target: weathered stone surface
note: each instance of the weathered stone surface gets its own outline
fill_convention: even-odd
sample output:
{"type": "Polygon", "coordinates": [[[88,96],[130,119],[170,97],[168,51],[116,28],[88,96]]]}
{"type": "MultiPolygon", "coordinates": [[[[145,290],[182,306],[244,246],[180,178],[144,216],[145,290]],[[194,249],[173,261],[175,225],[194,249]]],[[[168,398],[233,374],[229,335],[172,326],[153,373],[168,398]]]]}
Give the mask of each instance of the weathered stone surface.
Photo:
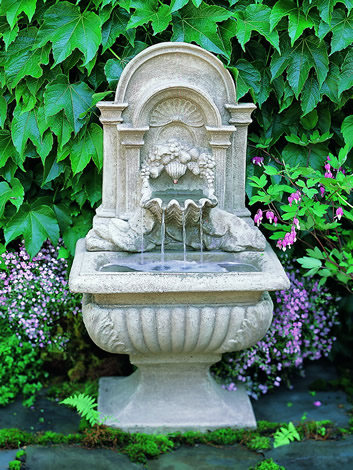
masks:
{"type": "Polygon", "coordinates": [[[89,450],[81,448],[77,446],[28,446],[26,449],[26,470],[72,470],[75,468],[81,468],[87,470],[106,470],[110,469],[129,470],[134,470],[143,469],[142,465],[132,463],[127,456],[115,452],[110,450],[100,449],[89,450]]]}
{"type": "Polygon", "coordinates": [[[348,470],[353,468],[353,435],[341,440],[323,441],[317,441],[309,440],[302,442],[294,442],[289,445],[279,447],[266,452],[266,458],[272,457],[275,462],[285,467],[286,470],[321,470],[325,469],[334,470],[348,470]]]}
{"type": "Polygon", "coordinates": [[[153,357],[131,356],[131,362],[138,366],[138,370],[128,378],[110,377],[102,378],[100,382],[98,408],[102,416],[107,417],[106,424],[131,432],[166,433],[166,432],[195,430],[204,431],[227,427],[236,428],[246,428],[255,429],[256,423],[249,398],[244,388],[241,384],[236,392],[230,392],[221,388],[210,375],[208,371],[210,364],[219,360],[220,356],[205,355],[201,357],[194,356],[168,357],[153,357]]]}
{"type": "Polygon", "coordinates": [[[250,466],[255,466],[258,462],[262,460],[261,456],[249,451],[245,447],[237,446],[232,446],[208,447],[201,445],[196,448],[183,448],[171,453],[163,455],[157,460],[148,462],[148,470],[248,470],[250,466]]]}
{"type": "Polygon", "coordinates": [[[9,466],[9,462],[15,459],[16,455],[16,454],[18,450],[0,450],[0,470],[8,470],[9,466]]]}

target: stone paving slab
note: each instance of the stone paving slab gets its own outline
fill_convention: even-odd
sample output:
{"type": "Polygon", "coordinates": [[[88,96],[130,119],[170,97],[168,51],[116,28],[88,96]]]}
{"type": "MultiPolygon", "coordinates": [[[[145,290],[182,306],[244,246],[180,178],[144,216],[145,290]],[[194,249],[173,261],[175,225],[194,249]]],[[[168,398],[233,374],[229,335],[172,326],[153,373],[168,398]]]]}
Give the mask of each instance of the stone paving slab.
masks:
{"type": "Polygon", "coordinates": [[[163,455],[157,460],[149,461],[147,465],[147,470],[231,470],[248,470],[250,466],[255,466],[259,461],[263,460],[262,456],[250,451],[243,447],[238,445],[234,446],[225,446],[215,447],[200,445],[196,447],[184,447],[172,452],[163,455]]]}
{"type": "Polygon", "coordinates": [[[112,469],[123,470],[142,470],[144,466],[132,463],[127,456],[115,452],[110,450],[100,449],[89,450],[81,448],[77,446],[28,446],[26,450],[27,454],[26,461],[26,470],[74,470],[74,468],[88,470],[108,470],[112,469]]]}
{"type": "Polygon", "coordinates": [[[312,441],[294,442],[289,445],[279,447],[266,452],[266,458],[272,457],[275,462],[285,467],[286,470],[353,470],[353,436],[349,435],[344,439],[336,441],[312,441]]]}
{"type": "Polygon", "coordinates": [[[347,412],[353,405],[347,401],[345,393],[340,391],[317,392],[313,397],[309,392],[309,386],[314,380],[319,378],[328,381],[337,378],[336,372],[334,366],[326,362],[309,364],[305,371],[305,377],[298,377],[294,382],[294,388],[291,390],[283,386],[269,394],[262,397],[258,400],[252,400],[253,409],[257,420],[264,420],[280,422],[287,422],[291,421],[295,424],[299,424],[305,412],[307,420],[330,420],[338,427],[347,427],[349,419],[347,412]],[[318,407],[313,404],[318,400],[322,405],[318,407]]]}
{"type": "Polygon", "coordinates": [[[8,466],[10,461],[14,460],[18,451],[19,450],[0,450],[0,470],[8,470],[8,466]]]}
{"type": "Polygon", "coordinates": [[[22,405],[22,400],[19,398],[14,402],[5,407],[0,407],[0,428],[17,428],[26,431],[53,431],[65,434],[75,433],[78,429],[80,418],[75,410],[64,405],[60,405],[55,401],[50,400],[40,395],[33,407],[29,408],[22,405]]]}

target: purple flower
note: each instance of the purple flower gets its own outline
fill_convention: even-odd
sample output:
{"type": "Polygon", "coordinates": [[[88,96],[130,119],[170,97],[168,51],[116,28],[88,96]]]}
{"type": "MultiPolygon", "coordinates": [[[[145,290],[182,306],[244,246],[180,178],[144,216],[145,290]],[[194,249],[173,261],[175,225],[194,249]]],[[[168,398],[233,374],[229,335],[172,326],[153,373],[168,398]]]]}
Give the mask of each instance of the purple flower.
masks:
{"type": "Polygon", "coordinates": [[[313,401],[314,406],[319,407],[323,404],[319,401],[315,401],[314,403],[313,401]]]}
{"type": "Polygon", "coordinates": [[[254,221],[257,225],[258,226],[259,226],[263,218],[263,211],[260,209],[258,209],[258,210],[254,217],[254,221]]]}
{"type": "Polygon", "coordinates": [[[254,165],[263,166],[264,164],[264,157],[256,156],[252,158],[252,162],[254,165]]]}
{"type": "Polygon", "coordinates": [[[343,215],[343,211],[342,207],[338,207],[336,211],[336,214],[334,218],[337,218],[339,221],[343,215]]]}

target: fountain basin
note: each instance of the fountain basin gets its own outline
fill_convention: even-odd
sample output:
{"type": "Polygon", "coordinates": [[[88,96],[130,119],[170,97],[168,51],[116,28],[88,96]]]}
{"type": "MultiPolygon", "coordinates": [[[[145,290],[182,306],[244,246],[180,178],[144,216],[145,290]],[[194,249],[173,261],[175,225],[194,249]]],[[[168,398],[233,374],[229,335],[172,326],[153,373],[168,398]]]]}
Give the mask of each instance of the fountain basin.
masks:
{"type": "MultiPolygon", "coordinates": [[[[192,272],[192,270],[182,271],[183,252],[165,252],[165,264],[174,261],[180,261],[180,268],[173,271],[167,270],[161,272],[154,270],[144,272],[141,264],[141,254],[131,254],[124,252],[86,252],[84,238],[77,243],[75,258],[70,277],[70,289],[75,292],[88,293],[95,295],[122,294],[140,294],[197,293],[210,294],[211,298],[217,293],[230,293],[251,292],[259,298],[262,292],[289,288],[289,281],[278,259],[268,243],[265,252],[246,251],[239,253],[217,252],[205,252],[202,259],[205,264],[226,266],[222,272],[192,272]],[[114,266],[121,266],[121,270],[114,268],[114,266]],[[123,267],[133,269],[124,271],[123,267]],[[235,271],[238,265],[239,272],[235,271]]],[[[144,253],[144,263],[159,265],[161,257],[160,253],[144,253]]],[[[200,260],[200,253],[194,252],[187,252],[187,262],[198,264],[200,260]]]]}

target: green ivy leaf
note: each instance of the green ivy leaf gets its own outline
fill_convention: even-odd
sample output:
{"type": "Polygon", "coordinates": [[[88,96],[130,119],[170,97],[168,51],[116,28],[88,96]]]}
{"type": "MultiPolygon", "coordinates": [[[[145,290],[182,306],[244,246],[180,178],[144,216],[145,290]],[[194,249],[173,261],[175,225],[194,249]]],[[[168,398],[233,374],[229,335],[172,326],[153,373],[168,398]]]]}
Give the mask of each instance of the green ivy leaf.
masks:
{"type": "Polygon", "coordinates": [[[338,88],[340,81],[341,77],[339,67],[335,63],[331,62],[330,65],[328,74],[322,86],[320,91],[322,95],[326,95],[332,102],[336,103],[340,103],[339,96],[338,88]]]}
{"type": "Polygon", "coordinates": [[[330,32],[332,32],[331,47],[331,54],[335,52],[339,51],[351,45],[353,41],[353,12],[347,15],[345,11],[341,9],[336,9],[332,15],[331,26],[321,21],[318,31],[318,35],[321,40],[330,32]]]}
{"type": "Polygon", "coordinates": [[[236,35],[239,42],[245,52],[244,46],[250,39],[252,31],[256,31],[260,34],[265,37],[268,42],[280,53],[278,31],[270,31],[270,20],[271,10],[268,6],[261,4],[249,4],[245,10],[235,10],[234,16],[237,20],[237,33],[236,35]]]}
{"type": "Polygon", "coordinates": [[[65,169],[65,163],[61,162],[57,162],[56,153],[57,152],[50,152],[50,153],[46,159],[44,164],[43,171],[43,178],[41,186],[43,187],[46,184],[51,181],[57,178],[65,169]]]}
{"type": "Polygon", "coordinates": [[[14,27],[19,15],[24,12],[28,18],[29,21],[31,21],[36,9],[36,0],[2,0],[0,7],[0,15],[6,14],[6,17],[11,29],[14,27]]]}
{"type": "Polygon", "coordinates": [[[2,96],[0,96],[0,127],[3,128],[6,119],[7,111],[7,104],[6,99],[2,96]]]}
{"type": "Polygon", "coordinates": [[[127,28],[135,28],[144,24],[151,22],[155,34],[164,31],[168,26],[172,18],[171,15],[170,8],[168,5],[162,4],[157,0],[131,0],[130,5],[133,8],[135,8],[135,12],[131,17],[128,23],[127,28]]]}
{"type": "Polygon", "coordinates": [[[170,4],[170,13],[172,13],[179,10],[186,5],[189,1],[190,0],[172,0],[170,4]]]}
{"type": "Polygon", "coordinates": [[[101,170],[103,161],[103,133],[101,127],[96,124],[91,124],[81,138],[76,140],[73,144],[70,155],[71,164],[74,175],[83,170],[88,164],[92,158],[98,170],[101,170]]]}
{"type": "Polygon", "coordinates": [[[66,246],[70,251],[72,257],[73,255],[74,257],[76,244],[79,239],[85,237],[88,231],[91,226],[91,221],[87,219],[87,215],[85,216],[80,216],[74,219],[73,226],[68,227],[63,234],[63,239],[66,246]]]}
{"type": "Polygon", "coordinates": [[[342,130],[343,137],[346,145],[348,145],[349,149],[353,148],[353,115],[351,115],[346,117],[342,123],[341,132],[342,130]]]}
{"type": "Polygon", "coordinates": [[[44,94],[45,112],[46,116],[53,116],[63,110],[72,129],[76,133],[81,129],[85,122],[85,120],[80,118],[81,114],[86,112],[91,107],[92,97],[94,93],[85,83],[80,83],[70,84],[68,78],[64,75],[59,75],[56,79],[48,84],[44,94]]]}
{"type": "Polygon", "coordinates": [[[320,101],[320,89],[319,84],[317,80],[314,75],[311,75],[307,81],[306,80],[305,86],[301,94],[301,107],[303,111],[302,117],[311,112],[317,105],[320,101]]]}
{"type": "Polygon", "coordinates": [[[274,53],[271,63],[271,67],[272,80],[281,75],[286,69],[289,83],[297,98],[302,90],[312,68],[314,68],[320,85],[321,86],[327,75],[329,62],[326,48],[324,43],[319,41],[316,37],[311,36],[300,38],[292,48],[287,38],[283,37],[281,44],[282,54],[274,53]]]}
{"type": "Polygon", "coordinates": [[[217,23],[225,21],[231,17],[232,13],[222,7],[201,3],[199,8],[195,8],[194,4],[189,4],[173,16],[173,32],[172,41],[176,41],[195,42],[206,49],[217,54],[223,55],[228,59],[230,59],[229,51],[226,50],[218,32],[217,23]]]}
{"type": "Polygon", "coordinates": [[[49,206],[24,203],[19,210],[8,222],[4,228],[5,239],[7,244],[16,238],[24,235],[26,249],[31,257],[35,256],[38,252],[46,239],[49,237],[54,244],[58,244],[59,234],[59,227],[54,212],[49,206]]]}
{"type": "Polygon", "coordinates": [[[18,209],[22,205],[24,195],[24,191],[23,187],[20,182],[16,177],[11,180],[11,186],[5,181],[0,182],[0,218],[3,215],[6,203],[9,201],[18,209]]]}
{"type": "Polygon", "coordinates": [[[340,97],[344,90],[350,89],[353,85],[353,50],[351,46],[348,50],[341,68],[340,75],[339,73],[338,94],[340,97]]]}
{"type": "Polygon", "coordinates": [[[35,78],[41,77],[43,73],[41,66],[48,64],[50,47],[48,46],[34,50],[33,47],[36,41],[38,32],[36,28],[32,27],[28,29],[22,29],[16,39],[9,47],[7,52],[2,54],[0,61],[0,65],[4,66],[7,83],[10,89],[14,87],[26,76],[31,76],[35,78]]]}
{"type": "Polygon", "coordinates": [[[54,65],[62,62],[77,48],[83,53],[85,60],[83,65],[87,65],[94,57],[101,43],[102,38],[101,29],[101,20],[95,13],[87,11],[81,14],[79,7],[65,1],[57,3],[49,8],[44,15],[44,21],[39,31],[38,42],[39,47],[45,45],[48,41],[52,41],[52,48],[55,61],[54,65]]]}
{"type": "Polygon", "coordinates": [[[4,166],[7,162],[7,160],[15,154],[17,153],[12,141],[10,132],[7,130],[0,130],[0,168],[4,167],[4,166]]]}
{"type": "Polygon", "coordinates": [[[108,82],[110,86],[115,87],[116,87],[122,72],[123,71],[123,67],[120,60],[115,59],[109,59],[106,63],[104,69],[105,74],[108,82]]]}
{"type": "Polygon", "coordinates": [[[63,147],[69,140],[73,131],[72,127],[66,115],[63,110],[58,113],[52,116],[47,116],[47,123],[51,130],[57,137],[59,145],[59,149],[62,150],[63,147]]]}
{"type": "Polygon", "coordinates": [[[21,157],[23,157],[28,140],[31,140],[36,147],[37,151],[41,157],[43,162],[51,149],[53,142],[52,135],[50,132],[46,132],[42,137],[39,126],[38,110],[30,110],[32,111],[22,113],[21,106],[17,105],[13,114],[13,118],[11,126],[12,139],[16,149],[21,157]]]}
{"type": "Polygon", "coordinates": [[[133,29],[127,29],[127,25],[130,18],[130,15],[122,9],[115,9],[109,19],[104,24],[102,30],[102,54],[116,42],[117,38],[123,35],[127,38],[131,45],[135,44],[134,43],[135,35],[136,31],[133,29]]]}
{"type": "Polygon", "coordinates": [[[9,46],[16,38],[19,32],[19,28],[17,24],[16,24],[13,29],[7,29],[1,33],[5,44],[5,51],[7,51],[9,46]]]}
{"type": "Polygon", "coordinates": [[[239,99],[245,95],[250,89],[257,93],[258,93],[260,87],[261,77],[260,72],[249,62],[244,59],[239,59],[235,65],[235,67],[228,68],[232,71],[236,81],[237,97],[239,99]]]}
{"type": "Polygon", "coordinates": [[[288,31],[292,47],[295,42],[302,34],[305,29],[313,27],[314,25],[313,21],[308,17],[304,13],[302,7],[298,7],[297,3],[292,0],[279,0],[274,6],[271,11],[270,20],[270,30],[272,31],[283,17],[287,16],[289,24],[288,31]]]}

